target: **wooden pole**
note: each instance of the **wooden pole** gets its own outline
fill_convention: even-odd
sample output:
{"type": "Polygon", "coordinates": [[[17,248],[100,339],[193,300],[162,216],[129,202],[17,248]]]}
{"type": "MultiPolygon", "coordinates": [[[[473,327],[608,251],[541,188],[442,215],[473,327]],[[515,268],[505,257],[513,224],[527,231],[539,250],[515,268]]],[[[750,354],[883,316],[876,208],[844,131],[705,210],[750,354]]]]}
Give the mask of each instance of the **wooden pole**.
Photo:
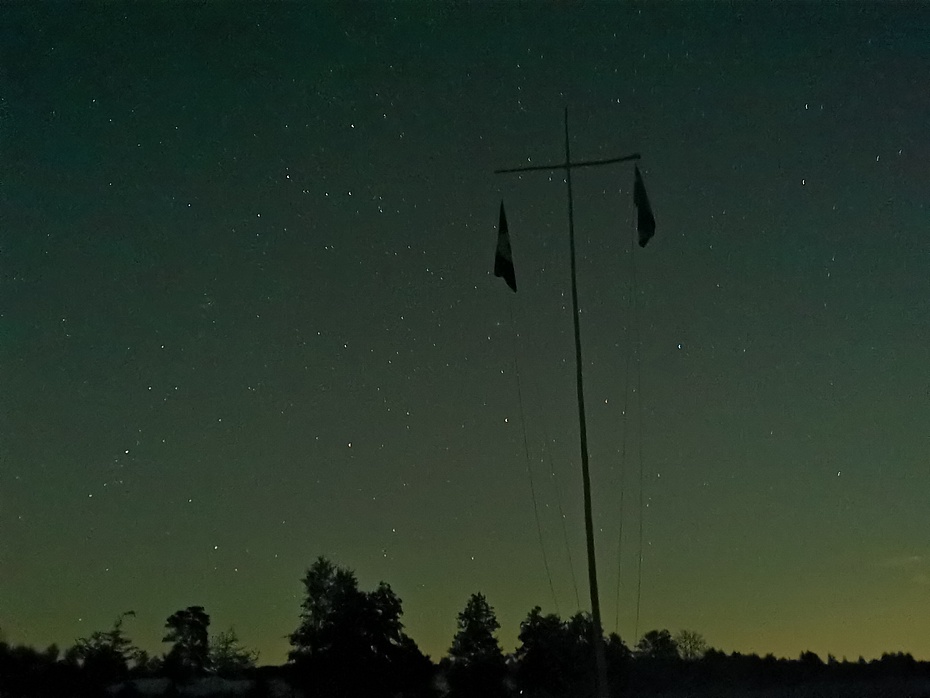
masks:
{"type": "Polygon", "coordinates": [[[583,384],[583,368],[580,333],[580,320],[578,300],[571,172],[573,168],[605,165],[637,160],[641,158],[639,153],[608,159],[571,162],[567,106],[565,112],[565,162],[561,164],[525,166],[494,170],[497,174],[547,170],[565,170],[567,182],[572,304],[576,363],[576,378],[584,501],[589,583],[594,636],[593,643],[595,651],[597,698],[609,698],[607,679],[605,650],[598,592],[591,492],[583,384]]]}
{"type": "Polygon", "coordinates": [[[598,587],[589,466],[583,382],[583,370],[580,330],[580,320],[577,285],[575,237],[574,233],[570,146],[568,122],[568,111],[566,106],[565,111],[565,165],[568,199],[571,288],[576,366],[576,387],[578,407],[585,522],[589,582],[593,624],[595,659],[597,674],[597,698],[608,698],[605,652],[601,620],[598,587]]]}

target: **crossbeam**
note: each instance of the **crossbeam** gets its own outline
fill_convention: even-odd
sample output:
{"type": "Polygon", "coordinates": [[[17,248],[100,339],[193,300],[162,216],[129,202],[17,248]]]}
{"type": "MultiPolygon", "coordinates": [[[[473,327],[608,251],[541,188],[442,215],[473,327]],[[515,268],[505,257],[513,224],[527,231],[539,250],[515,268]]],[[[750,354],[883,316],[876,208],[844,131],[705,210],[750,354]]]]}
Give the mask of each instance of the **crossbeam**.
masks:
{"type": "Polygon", "coordinates": [[[519,172],[549,170],[571,169],[584,167],[599,166],[637,160],[641,159],[641,153],[634,153],[632,154],[615,158],[599,160],[594,160],[545,165],[498,169],[494,171],[495,174],[514,173],[519,172]]]}

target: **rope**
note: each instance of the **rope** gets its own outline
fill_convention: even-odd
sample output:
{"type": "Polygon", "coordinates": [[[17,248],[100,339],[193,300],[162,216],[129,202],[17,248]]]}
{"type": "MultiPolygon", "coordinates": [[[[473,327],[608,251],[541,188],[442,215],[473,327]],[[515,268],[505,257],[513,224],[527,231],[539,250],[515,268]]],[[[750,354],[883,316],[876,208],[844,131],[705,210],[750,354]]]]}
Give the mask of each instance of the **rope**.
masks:
{"type": "Polygon", "coordinates": [[[513,345],[514,367],[517,383],[518,400],[524,448],[526,469],[533,507],[535,521],[542,558],[549,585],[557,615],[560,615],[559,606],[553,583],[543,538],[531,465],[526,428],[526,424],[518,359],[517,342],[517,330],[513,310],[513,300],[509,305],[511,325],[513,332],[513,345]]]}
{"type": "Polygon", "coordinates": [[[569,566],[576,603],[576,608],[581,609],[580,597],[573,562],[569,541],[567,525],[561,498],[561,490],[551,453],[548,447],[549,442],[544,420],[543,421],[543,434],[545,442],[544,449],[548,460],[550,471],[550,475],[555,484],[557,503],[558,509],[569,566]]]}
{"type": "MultiPolygon", "coordinates": [[[[636,357],[637,426],[639,487],[639,521],[638,542],[639,550],[637,576],[636,609],[634,632],[634,637],[638,639],[639,631],[642,589],[642,575],[644,551],[643,547],[644,537],[644,481],[643,458],[643,419],[641,382],[642,374],[641,368],[642,358],[641,354],[640,309],[638,299],[633,305],[633,322],[636,357]]],[[[638,296],[638,290],[636,274],[635,255],[633,255],[631,263],[631,282],[638,296]]]]}
{"type": "MultiPolygon", "coordinates": [[[[621,423],[620,487],[619,500],[620,517],[617,544],[617,573],[615,619],[614,629],[619,635],[619,621],[621,590],[622,549],[624,506],[624,488],[626,467],[627,441],[629,436],[628,421],[631,358],[633,342],[629,340],[626,352],[625,361],[621,423]]],[[[628,276],[627,295],[627,322],[632,324],[633,312],[633,296],[634,290],[632,274],[628,276]]],[[[635,252],[634,241],[631,235],[629,257],[633,259],[635,252]]]]}
{"type": "MultiPolygon", "coordinates": [[[[551,451],[548,446],[551,442],[548,436],[547,422],[544,413],[540,413],[540,423],[543,436],[543,449],[549,465],[549,472],[555,486],[557,505],[569,567],[577,609],[581,610],[581,603],[568,533],[567,518],[564,512],[563,501],[561,494],[561,488],[551,451]]],[[[531,381],[531,386],[535,394],[537,406],[543,404],[538,382],[531,381]]]]}

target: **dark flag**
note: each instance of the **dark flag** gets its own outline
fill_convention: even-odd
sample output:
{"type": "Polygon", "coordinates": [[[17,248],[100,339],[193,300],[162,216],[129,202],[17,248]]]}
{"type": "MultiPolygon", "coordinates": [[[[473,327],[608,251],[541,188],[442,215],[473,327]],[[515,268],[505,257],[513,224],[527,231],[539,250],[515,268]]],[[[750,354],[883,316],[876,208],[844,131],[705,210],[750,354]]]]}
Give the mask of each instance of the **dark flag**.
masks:
{"type": "Polygon", "coordinates": [[[501,202],[497,244],[494,267],[494,275],[497,277],[502,277],[510,288],[515,292],[517,289],[510,241],[503,202],[501,202]]]}
{"type": "Polygon", "coordinates": [[[648,198],[640,172],[637,165],[635,169],[634,198],[634,203],[637,208],[638,219],[637,224],[637,228],[639,235],[639,245],[644,248],[648,242],[654,235],[656,226],[654,216],[648,198]]]}

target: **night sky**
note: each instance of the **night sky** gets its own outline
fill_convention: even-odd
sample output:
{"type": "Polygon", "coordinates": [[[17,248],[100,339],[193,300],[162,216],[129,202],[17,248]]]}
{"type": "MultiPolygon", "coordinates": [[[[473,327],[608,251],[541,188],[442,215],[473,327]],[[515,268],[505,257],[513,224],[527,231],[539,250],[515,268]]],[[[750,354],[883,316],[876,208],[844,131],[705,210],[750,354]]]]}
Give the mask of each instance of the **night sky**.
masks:
{"type": "Polygon", "coordinates": [[[636,152],[658,223],[655,239],[635,253],[637,315],[630,310],[633,165],[627,163],[573,174],[591,462],[604,625],[615,630],[618,527],[623,520],[619,633],[634,644],[641,461],[644,534],[640,634],[652,628],[695,628],[716,648],[791,656],[807,649],[853,658],[900,650],[930,658],[930,71],[928,5],[661,4],[657,6],[473,4],[12,4],[0,8],[0,623],[8,641],[67,646],[134,608],[127,630],[140,645],[158,652],[165,618],[180,607],[204,605],[218,631],[230,626],[269,663],[282,662],[298,618],[303,571],[321,553],[356,570],[363,589],[387,580],[403,600],[407,631],[434,660],[446,654],[468,594],[481,590],[498,612],[504,650],[515,648],[518,625],[533,605],[568,616],[588,604],[575,395],[564,174],[493,175],[494,169],[563,159],[563,107],[569,107],[573,159],[605,158],[636,152]],[[507,207],[519,293],[491,274],[500,199],[507,207]],[[526,469],[525,430],[554,597],[543,566],[526,469]]]}

